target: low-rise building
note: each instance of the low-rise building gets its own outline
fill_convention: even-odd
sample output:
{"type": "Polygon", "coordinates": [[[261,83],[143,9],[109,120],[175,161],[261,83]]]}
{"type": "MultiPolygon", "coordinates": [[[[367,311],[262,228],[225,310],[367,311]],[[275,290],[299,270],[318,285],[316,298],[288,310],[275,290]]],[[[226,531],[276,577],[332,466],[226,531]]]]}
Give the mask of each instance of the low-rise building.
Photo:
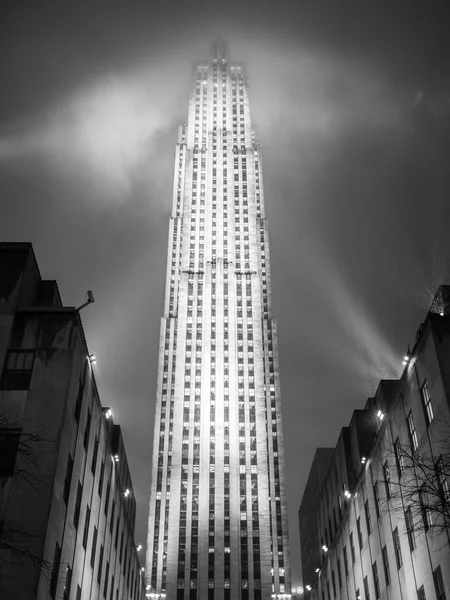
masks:
{"type": "MultiPolygon", "coordinates": [[[[308,571],[308,580],[304,579],[306,596],[322,600],[387,599],[392,600],[450,598],[450,495],[448,479],[450,471],[450,287],[442,286],[425,320],[418,330],[414,347],[405,357],[403,373],[399,380],[381,381],[374,397],[368,400],[364,409],[355,411],[349,425],[342,430],[317,500],[314,541],[316,555],[320,555],[312,575],[308,571]]],[[[301,537],[306,534],[300,521],[301,537]]]]}
{"type": "Polygon", "coordinates": [[[142,575],[134,539],[136,504],[120,427],[113,423],[112,411],[101,404],[94,376],[94,357],[89,354],[78,309],[62,305],[56,281],[42,281],[31,243],[0,243],[0,522],[0,597],[5,599],[36,600],[62,599],[67,600],[136,600],[142,596],[142,575]]]}

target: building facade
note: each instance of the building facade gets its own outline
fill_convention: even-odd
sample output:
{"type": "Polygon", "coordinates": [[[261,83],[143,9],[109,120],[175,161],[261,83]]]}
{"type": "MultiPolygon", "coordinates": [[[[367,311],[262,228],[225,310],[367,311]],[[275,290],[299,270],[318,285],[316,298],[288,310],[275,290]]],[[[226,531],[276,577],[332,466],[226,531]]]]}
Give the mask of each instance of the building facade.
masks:
{"type": "Polygon", "coordinates": [[[272,312],[269,241],[265,213],[260,149],[252,130],[247,81],[240,66],[229,62],[224,47],[217,43],[210,60],[196,67],[187,123],[180,127],[176,149],[173,202],[170,224],[164,314],[161,326],[146,573],[147,596],[151,598],[261,600],[290,595],[290,573],[276,325],[272,312]]]}
{"type": "MultiPolygon", "coordinates": [[[[388,600],[420,599],[444,600],[450,596],[450,430],[450,287],[441,287],[425,321],[419,328],[413,350],[405,356],[403,373],[399,380],[381,381],[375,396],[368,400],[364,409],[355,411],[349,426],[342,430],[323,484],[317,498],[318,509],[315,524],[315,541],[317,560],[313,577],[308,571],[308,580],[304,579],[306,596],[323,600],[383,599],[388,600]]],[[[300,522],[301,537],[306,535],[300,522]]]]}
{"type": "Polygon", "coordinates": [[[143,578],[134,541],[134,531],[136,504],[120,428],[113,423],[111,410],[101,405],[93,372],[93,357],[89,355],[78,309],[62,306],[56,282],[42,280],[31,244],[21,243],[0,243],[0,466],[0,598],[7,600],[126,600],[142,598],[143,578]]]}
{"type": "Polygon", "coordinates": [[[315,570],[320,561],[321,551],[319,547],[316,543],[316,539],[318,512],[317,498],[318,498],[332,458],[334,453],[334,448],[318,448],[315,454],[299,510],[298,514],[300,534],[302,567],[303,581],[313,581],[315,577],[315,570]]]}

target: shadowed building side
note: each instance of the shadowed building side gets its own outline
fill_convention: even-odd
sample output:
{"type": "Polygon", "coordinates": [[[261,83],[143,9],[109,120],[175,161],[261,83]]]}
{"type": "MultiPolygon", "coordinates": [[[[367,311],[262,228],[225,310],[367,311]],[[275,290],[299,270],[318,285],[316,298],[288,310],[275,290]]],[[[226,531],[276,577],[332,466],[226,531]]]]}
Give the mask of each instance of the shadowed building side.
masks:
{"type": "Polygon", "coordinates": [[[0,243],[0,466],[0,597],[10,600],[89,600],[120,597],[129,600],[140,599],[143,588],[141,571],[134,542],[136,504],[120,428],[113,423],[111,411],[101,405],[78,310],[62,305],[56,281],[42,281],[31,244],[24,243],[0,243]]]}

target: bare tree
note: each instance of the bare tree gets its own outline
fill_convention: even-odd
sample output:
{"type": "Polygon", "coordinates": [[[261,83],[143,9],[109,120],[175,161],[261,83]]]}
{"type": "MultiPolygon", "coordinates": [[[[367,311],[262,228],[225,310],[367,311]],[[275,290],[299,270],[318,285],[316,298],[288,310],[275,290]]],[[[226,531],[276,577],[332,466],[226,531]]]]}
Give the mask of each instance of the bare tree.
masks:
{"type": "Polygon", "coordinates": [[[409,443],[405,444],[397,440],[392,443],[384,442],[382,452],[386,459],[384,464],[385,508],[395,512],[400,512],[404,514],[406,529],[410,544],[414,544],[415,537],[428,532],[432,536],[441,540],[441,546],[450,545],[450,422],[445,418],[440,420],[435,418],[433,422],[433,442],[428,436],[428,431],[420,441],[415,435],[410,436],[409,443]]]}
{"type": "MultiPolygon", "coordinates": [[[[38,429],[34,431],[24,430],[22,422],[10,422],[5,415],[0,415],[0,509],[2,497],[6,497],[14,486],[18,485],[39,492],[46,484],[40,476],[40,465],[49,443],[46,429],[38,429]]],[[[53,566],[33,551],[38,542],[42,540],[42,536],[27,529],[26,525],[22,525],[14,520],[8,520],[8,514],[2,521],[0,513],[0,592],[9,576],[9,571],[13,565],[21,564],[27,572],[42,573],[47,578],[51,578],[53,566]]]]}

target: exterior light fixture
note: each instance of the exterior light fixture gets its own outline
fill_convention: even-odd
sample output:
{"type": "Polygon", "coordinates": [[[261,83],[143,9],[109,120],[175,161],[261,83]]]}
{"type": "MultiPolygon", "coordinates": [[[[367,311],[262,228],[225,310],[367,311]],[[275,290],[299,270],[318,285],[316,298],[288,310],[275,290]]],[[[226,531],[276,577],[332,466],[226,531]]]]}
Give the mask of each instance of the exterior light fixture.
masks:
{"type": "Polygon", "coordinates": [[[140,544],[136,546],[136,551],[138,552],[142,550],[142,544],[141,546],[140,544]]]}
{"type": "Polygon", "coordinates": [[[316,573],[319,573],[320,571],[319,567],[318,569],[317,567],[315,570],[316,573]]]}
{"type": "Polygon", "coordinates": [[[130,490],[127,488],[124,492],[124,496],[127,497],[130,495],[130,490]]]}
{"type": "Polygon", "coordinates": [[[108,419],[112,417],[112,412],[110,408],[106,410],[105,414],[105,418],[108,419]]]}
{"type": "Polygon", "coordinates": [[[384,415],[383,411],[379,410],[378,409],[377,416],[380,420],[381,421],[383,421],[385,417],[385,413],[384,415]]]}
{"type": "Polygon", "coordinates": [[[306,585],[305,588],[306,586],[306,590],[310,591],[312,589],[310,585],[306,585]]]}
{"type": "Polygon", "coordinates": [[[96,364],[96,358],[94,354],[90,354],[88,357],[90,364],[92,365],[96,364]]]}
{"type": "Polygon", "coordinates": [[[119,462],[119,456],[117,453],[113,458],[115,462],[119,462]]]}
{"type": "Polygon", "coordinates": [[[323,551],[326,552],[328,551],[328,547],[325,545],[323,545],[322,548],[323,551]]]}
{"type": "Polygon", "coordinates": [[[351,494],[347,489],[344,493],[344,496],[348,499],[350,499],[351,498],[351,494]]]}
{"type": "Polygon", "coordinates": [[[361,464],[365,464],[367,459],[365,458],[367,457],[362,457],[361,460],[361,464]]]}

